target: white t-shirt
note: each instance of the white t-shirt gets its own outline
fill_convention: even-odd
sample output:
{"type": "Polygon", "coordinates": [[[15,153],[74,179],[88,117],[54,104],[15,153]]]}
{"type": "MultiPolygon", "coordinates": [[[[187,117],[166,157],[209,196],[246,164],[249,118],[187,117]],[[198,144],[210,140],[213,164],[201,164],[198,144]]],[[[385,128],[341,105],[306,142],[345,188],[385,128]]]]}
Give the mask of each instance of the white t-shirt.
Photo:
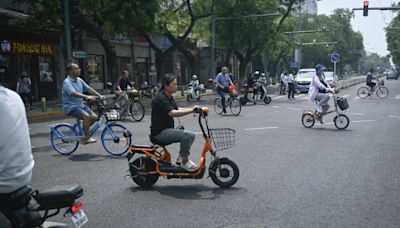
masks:
{"type": "Polygon", "coordinates": [[[10,193],[26,185],[31,181],[32,171],[34,164],[31,148],[31,143],[25,109],[24,105],[19,95],[15,92],[0,85],[0,193],[10,193]]]}

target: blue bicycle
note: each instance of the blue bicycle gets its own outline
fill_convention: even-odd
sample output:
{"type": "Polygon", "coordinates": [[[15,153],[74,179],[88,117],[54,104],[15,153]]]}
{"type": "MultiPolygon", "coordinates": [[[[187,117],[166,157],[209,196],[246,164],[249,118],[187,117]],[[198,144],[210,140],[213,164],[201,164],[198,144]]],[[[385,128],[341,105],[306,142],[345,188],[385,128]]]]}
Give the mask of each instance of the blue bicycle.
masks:
{"type": "MultiPolygon", "coordinates": [[[[108,112],[103,114],[105,100],[100,99],[96,101],[100,115],[99,120],[92,125],[89,132],[91,138],[96,133],[99,128],[105,125],[101,134],[100,139],[105,150],[112,155],[121,155],[128,151],[131,144],[131,135],[125,127],[116,123],[110,123],[109,120],[119,120],[118,116],[119,112],[108,112]]],[[[68,155],[73,153],[77,148],[81,139],[84,135],[81,120],[77,119],[77,122],[73,125],[66,123],[61,123],[51,127],[51,142],[54,149],[59,153],[63,155],[68,155]]]]}

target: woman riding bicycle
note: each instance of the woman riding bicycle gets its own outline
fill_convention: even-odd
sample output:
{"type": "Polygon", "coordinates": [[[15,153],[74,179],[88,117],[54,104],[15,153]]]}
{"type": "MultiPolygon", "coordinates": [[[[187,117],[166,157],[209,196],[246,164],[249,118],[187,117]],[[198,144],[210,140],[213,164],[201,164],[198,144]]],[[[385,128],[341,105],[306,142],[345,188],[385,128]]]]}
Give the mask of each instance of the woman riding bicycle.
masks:
{"type": "Polygon", "coordinates": [[[216,76],[216,83],[217,91],[221,98],[221,101],[223,109],[223,113],[226,113],[225,102],[225,93],[229,93],[229,86],[232,85],[233,85],[233,83],[228,73],[228,68],[225,66],[221,68],[221,72],[216,76]]]}
{"type": "MultiPolygon", "coordinates": [[[[334,93],[334,89],[330,88],[328,83],[325,83],[324,80],[323,75],[323,71],[327,68],[322,65],[320,64],[319,64],[315,66],[316,74],[313,78],[311,82],[308,94],[308,99],[313,102],[314,101],[319,101],[319,105],[322,107],[322,113],[326,113],[329,109],[330,106],[329,106],[328,102],[330,98],[328,94],[320,92],[320,90],[326,92],[330,92],[334,93]],[[324,82],[326,85],[326,86],[323,84],[324,82]]],[[[318,118],[323,125],[322,115],[318,118]]],[[[321,112],[321,111],[318,106],[317,111],[320,112],[321,112]]]]}

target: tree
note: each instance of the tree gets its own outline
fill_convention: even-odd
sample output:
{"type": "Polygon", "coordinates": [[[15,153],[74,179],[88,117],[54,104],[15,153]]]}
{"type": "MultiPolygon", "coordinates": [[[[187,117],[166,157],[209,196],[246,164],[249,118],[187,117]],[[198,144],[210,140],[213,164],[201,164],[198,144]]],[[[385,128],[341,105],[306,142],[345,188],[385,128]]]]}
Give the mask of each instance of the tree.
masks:
{"type": "Polygon", "coordinates": [[[188,49],[184,47],[185,42],[187,42],[193,34],[193,30],[196,23],[201,19],[209,17],[211,14],[211,2],[203,0],[196,0],[192,2],[191,0],[163,0],[161,3],[161,11],[156,16],[155,20],[152,21],[153,25],[157,30],[153,33],[150,33],[144,30],[142,32],[152,48],[156,53],[156,61],[155,59],[157,73],[157,77],[160,78],[166,71],[165,58],[174,51],[177,50],[183,54],[190,66],[190,70],[192,73],[195,69],[195,57],[188,49]],[[167,47],[160,47],[153,41],[158,36],[164,36],[171,42],[171,46],[167,47]]]}
{"type": "MultiPolygon", "coordinates": [[[[118,34],[123,34],[130,36],[137,34],[138,28],[148,31],[152,29],[152,25],[150,21],[154,20],[154,15],[159,10],[158,0],[121,0],[117,1],[109,0],[86,0],[84,1],[79,1],[79,12],[76,19],[71,21],[73,26],[87,31],[95,36],[104,48],[106,55],[108,74],[113,82],[118,76],[116,66],[116,54],[113,46],[111,42],[111,38],[118,34]]],[[[13,2],[17,4],[25,4],[29,5],[28,11],[33,16],[27,19],[27,25],[43,27],[62,27],[64,18],[63,5],[63,1],[57,0],[14,0],[13,2]]]]}
{"type": "MultiPolygon", "coordinates": [[[[252,58],[266,49],[273,46],[280,37],[278,34],[283,25],[284,21],[288,16],[296,0],[288,0],[284,1],[274,0],[270,1],[256,0],[241,1],[231,0],[225,0],[216,2],[216,17],[233,17],[236,19],[230,20],[223,20],[218,22],[217,27],[217,48],[222,49],[228,54],[223,64],[227,64],[230,54],[234,53],[240,62],[239,69],[239,77],[244,77],[246,73],[246,69],[252,58]],[[270,13],[276,13],[280,11],[282,15],[279,19],[268,17],[252,17],[248,18],[242,17],[248,15],[254,15],[270,13]]],[[[279,56],[283,54],[277,54],[279,56]]]]}

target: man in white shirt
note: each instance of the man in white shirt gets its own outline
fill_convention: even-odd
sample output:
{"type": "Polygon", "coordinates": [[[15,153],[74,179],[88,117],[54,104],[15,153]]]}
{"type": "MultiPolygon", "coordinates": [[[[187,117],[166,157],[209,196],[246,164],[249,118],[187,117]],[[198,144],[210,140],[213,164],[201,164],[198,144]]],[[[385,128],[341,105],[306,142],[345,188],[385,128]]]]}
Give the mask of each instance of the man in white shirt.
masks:
{"type": "Polygon", "coordinates": [[[4,87],[0,83],[0,124],[2,131],[0,131],[0,206],[2,200],[8,199],[12,196],[14,192],[30,183],[34,164],[31,148],[31,144],[25,108],[24,104],[19,95],[15,92],[4,87]]]}

